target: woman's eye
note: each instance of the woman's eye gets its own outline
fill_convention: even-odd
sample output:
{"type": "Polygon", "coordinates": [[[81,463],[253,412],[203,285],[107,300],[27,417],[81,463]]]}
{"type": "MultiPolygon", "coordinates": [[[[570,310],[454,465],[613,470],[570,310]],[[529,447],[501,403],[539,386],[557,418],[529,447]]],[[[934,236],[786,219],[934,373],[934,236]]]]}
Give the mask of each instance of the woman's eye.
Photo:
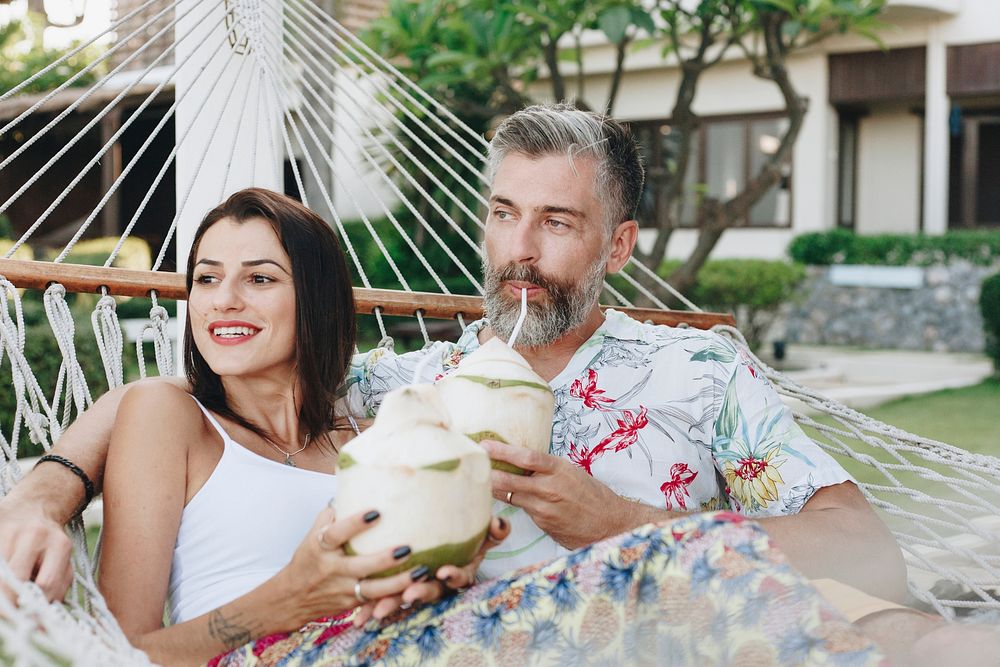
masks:
{"type": "Polygon", "coordinates": [[[209,284],[216,281],[215,276],[203,274],[194,278],[194,282],[198,284],[209,284]]]}
{"type": "Polygon", "coordinates": [[[273,282],[273,278],[269,276],[262,274],[252,274],[251,281],[256,284],[263,284],[273,282]]]}

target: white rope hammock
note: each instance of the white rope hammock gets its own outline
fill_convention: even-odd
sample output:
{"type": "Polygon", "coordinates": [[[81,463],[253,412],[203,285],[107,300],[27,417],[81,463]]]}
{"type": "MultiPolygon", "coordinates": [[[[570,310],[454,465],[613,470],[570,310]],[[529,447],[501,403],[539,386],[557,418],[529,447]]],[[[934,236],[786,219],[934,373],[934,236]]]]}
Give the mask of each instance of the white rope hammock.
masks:
{"type": "MultiPolygon", "coordinates": [[[[162,271],[175,244],[180,267],[195,225],[230,192],[253,185],[283,190],[284,169],[304,202],[335,225],[362,287],[359,312],[373,313],[383,338],[389,333],[382,315],[405,313],[416,317],[425,342],[430,338],[424,317],[474,317],[478,302],[460,295],[445,280],[441,257],[468,283],[459,293],[477,295],[485,140],[309,0],[146,0],[105,30],[0,98],[0,141],[22,132],[24,141],[0,159],[0,215],[18,215],[16,229],[25,229],[0,261],[0,373],[9,374],[17,406],[9,427],[0,431],[0,496],[24,474],[16,453],[24,433],[47,451],[74,417],[93,402],[75,345],[76,327],[66,290],[102,292],[92,315],[92,326],[110,387],[123,384],[125,348],[114,296],[145,294],[154,301],[135,352],[141,375],[147,372],[142,340],[153,342],[156,369],[162,376],[175,373],[167,313],[157,298],[184,296],[177,274],[162,271]],[[103,262],[112,268],[138,224],[151,220],[167,229],[150,268],[158,274],[109,270],[76,285],[61,277],[62,266],[96,221],[122,205],[120,237],[103,262]],[[19,287],[45,287],[44,310],[63,361],[54,387],[41,387],[25,356],[26,328],[19,287]],[[93,202],[51,264],[26,266],[13,260],[22,247],[64,225],[68,200],[93,202]],[[25,95],[23,89],[96,43],[104,50],[85,70],[44,95],[25,95]],[[102,161],[111,160],[129,129],[153,118],[155,124],[124,163],[108,172],[102,161]],[[360,243],[373,243],[393,279],[382,285],[370,273],[372,259],[358,253],[360,243]],[[23,169],[27,152],[52,151],[40,168],[23,169]],[[157,191],[173,187],[174,209],[155,206],[157,191]],[[438,295],[419,295],[411,287],[418,278],[435,286],[438,295]],[[105,72],[91,86],[72,87],[85,74],[105,72]],[[94,197],[94,168],[101,164],[102,184],[94,197]],[[170,144],[166,158],[155,157],[157,144],[170,144]]],[[[836,428],[796,415],[802,423],[820,431],[819,444],[841,457],[875,468],[884,480],[861,486],[871,501],[885,515],[909,560],[912,594],[925,604],[951,619],[960,610],[999,609],[1000,554],[997,552],[1000,459],[973,454],[888,427],[804,388],[765,366],[769,378],[782,394],[837,419],[836,428]]],[[[79,521],[74,527],[76,584],[65,605],[47,605],[35,587],[15,582],[1,561],[0,581],[20,593],[19,608],[0,600],[0,654],[17,656],[17,664],[143,664],[144,657],[130,648],[95,587],[79,521]]],[[[702,313],[639,261],[629,265],[643,280],[654,280],[692,310],[684,316],[644,311],[637,316],[707,327],[725,320],[702,313]]],[[[667,307],[631,273],[622,274],[630,289],[665,311],[667,307]]],[[[621,307],[634,305],[610,284],[604,290],[621,307]]],[[[742,343],[739,333],[723,323],[718,330],[742,343]]]]}

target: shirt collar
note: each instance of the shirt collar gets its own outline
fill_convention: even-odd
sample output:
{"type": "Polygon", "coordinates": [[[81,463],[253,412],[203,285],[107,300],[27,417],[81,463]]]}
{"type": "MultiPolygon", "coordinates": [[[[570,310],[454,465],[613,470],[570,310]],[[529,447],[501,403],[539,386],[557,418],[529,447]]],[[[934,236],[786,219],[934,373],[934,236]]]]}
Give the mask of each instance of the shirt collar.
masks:
{"type": "MultiPolygon", "coordinates": [[[[583,342],[562,371],[548,383],[554,390],[569,383],[581,375],[593,362],[601,352],[605,337],[610,334],[620,338],[634,338],[636,335],[627,335],[638,323],[630,317],[613,309],[605,310],[605,320],[587,340],[583,342]]],[[[464,354],[469,354],[480,347],[478,335],[484,328],[489,326],[489,319],[483,318],[468,325],[456,343],[464,354]]]]}

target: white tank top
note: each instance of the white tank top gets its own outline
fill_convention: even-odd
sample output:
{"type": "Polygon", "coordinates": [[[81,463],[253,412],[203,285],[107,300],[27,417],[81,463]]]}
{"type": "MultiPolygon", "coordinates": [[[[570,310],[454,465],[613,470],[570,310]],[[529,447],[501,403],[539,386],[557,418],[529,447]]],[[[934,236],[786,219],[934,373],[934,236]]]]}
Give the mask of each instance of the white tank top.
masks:
{"type": "Polygon", "coordinates": [[[197,403],[224,440],[224,452],[212,474],[183,510],[172,559],[169,589],[169,611],[171,622],[175,624],[197,617],[239,597],[257,587],[285,566],[321,511],[336,492],[336,477],[332,475],[284,465],[254,453],[232,440],[212,415],[197,403]]]}

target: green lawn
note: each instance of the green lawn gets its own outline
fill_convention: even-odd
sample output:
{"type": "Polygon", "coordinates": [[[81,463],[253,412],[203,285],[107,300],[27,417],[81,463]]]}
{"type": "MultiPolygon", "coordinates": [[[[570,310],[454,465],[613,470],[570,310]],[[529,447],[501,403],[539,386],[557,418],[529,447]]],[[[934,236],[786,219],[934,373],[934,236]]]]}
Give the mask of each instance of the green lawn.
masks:
{"type": "MultiPolygon", "coordinates": [[[[937,440],[970,451],[1000,457],[1000,381],[987,381],[975,386],[903,398],[863,411],[875,419],[917,435],[937,440]]],[[[930,463],[916,456],[907,455],[909,462],[932,471],[925,474],[907,470],[890,471],[905,487],[923,490],[933,498],[957,498],[955,491],[933,478],[935,471],[953,479],[961,477],[946,464],[930,463]]],[[[884,485],[888,483],[886,477],[872,465],[841,456],[836,457],[859,482],[884,485]]],[[[868,455],[884,464],[898,464],[897,460],[885,450],[850,441],[851,449],[868,455]]],[[[925,501],[911,500],[892,493],[892,501],[904,506],[925,505],[925,501]]],[[[826,440],[825,436],[807,427],[807,433],[819,441],[826,440]]],[[[835,425],[834,419],[824,416],[815,418],[817,422],[835,425]]],[[[981,489],[973,493],[983,494],[981,489]]]]}
{"type": "Polygon", "coordinates": [[[959,389],[945,390],[925,395],[905,397],[862,412],[878,420],[918,435],[935,439],[974,452],[1000,456],[1000,381],[987,381],[978,385],[959,389]]]}

